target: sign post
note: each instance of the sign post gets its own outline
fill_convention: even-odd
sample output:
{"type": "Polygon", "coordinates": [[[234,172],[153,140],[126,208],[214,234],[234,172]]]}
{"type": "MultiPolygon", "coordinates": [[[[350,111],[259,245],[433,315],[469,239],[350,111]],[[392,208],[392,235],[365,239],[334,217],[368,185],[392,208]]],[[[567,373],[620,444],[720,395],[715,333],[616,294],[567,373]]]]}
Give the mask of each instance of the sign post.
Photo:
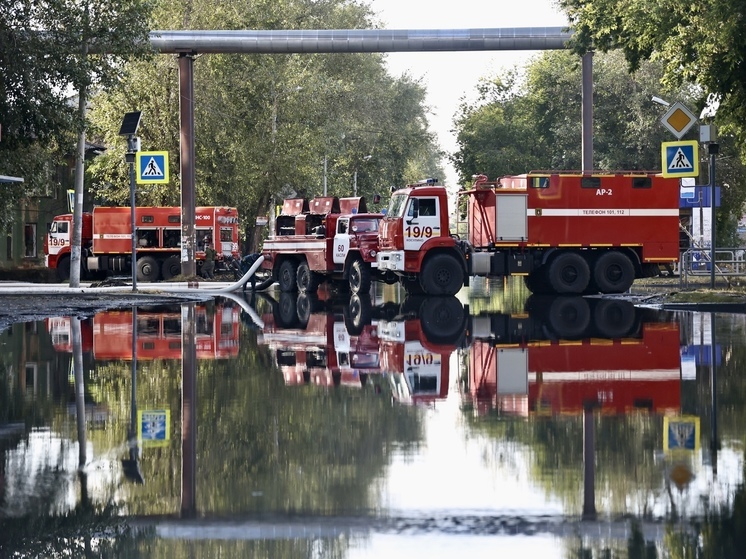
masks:
{"type": "Polygon", "coordinates": [[[136,250],[135,213],[135,172],[134,165],[136,155],[140,148],[140,140],[136,135],[139,126],[141,115],[141,111],[133,111],[125,114],[120,128],[119,135],[127,137],[127,150],[125,156],[125,161],[130,165],[130,194],[131,216],[131,254],[132,292],[136,291],[137,287],[136,262],[136,250]]]}

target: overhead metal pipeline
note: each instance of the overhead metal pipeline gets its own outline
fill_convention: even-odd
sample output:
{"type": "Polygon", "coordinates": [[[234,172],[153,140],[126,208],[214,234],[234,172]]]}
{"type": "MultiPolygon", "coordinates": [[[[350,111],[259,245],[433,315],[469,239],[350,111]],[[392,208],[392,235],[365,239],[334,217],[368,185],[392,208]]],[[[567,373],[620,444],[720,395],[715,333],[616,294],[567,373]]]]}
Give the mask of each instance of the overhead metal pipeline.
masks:
{"type": "Polygon", "coordinates": [[[150,41],[155,50],[163,54],[196,53],[259,53],[268,54],[291,53],[351,53],[481,51],[516,50],[555,50],[568,48],[566,44],[572,33],[561,27],[528,27],[524,28],[401,30],[369,29],[334,30],[158,30],[150,32],[150,41]]]}

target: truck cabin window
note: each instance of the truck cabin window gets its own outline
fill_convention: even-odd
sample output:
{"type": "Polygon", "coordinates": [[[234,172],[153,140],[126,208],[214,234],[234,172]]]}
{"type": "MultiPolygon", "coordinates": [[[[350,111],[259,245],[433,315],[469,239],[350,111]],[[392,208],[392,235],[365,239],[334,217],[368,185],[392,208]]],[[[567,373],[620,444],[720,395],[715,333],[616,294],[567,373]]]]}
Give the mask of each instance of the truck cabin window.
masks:
{"type": "Polygon", "coordinates": [[[419,216],[436,216],[436,198],[424,198],[419,200],[419,216]]]}
{"type": "Polygon", "coordinates": [[[408,198],[406,194],[393,195],[386,215],[395,218],[403,217],[406,205],[406,202],[408,198]]]}

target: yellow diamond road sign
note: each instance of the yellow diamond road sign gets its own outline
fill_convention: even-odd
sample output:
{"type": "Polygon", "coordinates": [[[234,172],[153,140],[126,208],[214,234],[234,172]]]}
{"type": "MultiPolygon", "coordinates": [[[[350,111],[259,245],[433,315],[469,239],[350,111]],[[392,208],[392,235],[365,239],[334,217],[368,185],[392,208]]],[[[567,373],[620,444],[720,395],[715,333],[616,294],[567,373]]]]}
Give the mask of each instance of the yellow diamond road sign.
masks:
{"type": "Polygon", "coordinates": [[[693,115],[689,109],[680,102],[676,102],[668,109],[661,119],[661,123],[679,139],[697,122],[697,118],[693,115]]]}

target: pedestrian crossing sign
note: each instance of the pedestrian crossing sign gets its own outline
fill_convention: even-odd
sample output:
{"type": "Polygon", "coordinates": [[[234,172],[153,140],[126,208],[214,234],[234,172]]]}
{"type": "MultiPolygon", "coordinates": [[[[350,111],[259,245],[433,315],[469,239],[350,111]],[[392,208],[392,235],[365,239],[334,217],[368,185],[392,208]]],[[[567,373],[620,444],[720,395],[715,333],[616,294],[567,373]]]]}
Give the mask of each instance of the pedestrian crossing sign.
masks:
{"type": "Polygon", "coordinates": [[[662,167],[664,177],[697,177],[699,173],[698,164],[698,144],[696,140],[686,141],[664,142],[661,145],[662,167]]]}
{"type": "Polygon", "coordinates": [[[137,152],[136,157],[136,164],[137,172],[136,181],[138,184],[151,183],[167,183],[169,178],[168,151],[154,151],[152,152],[137,152]]]}
{"type": "Polygon", "coordinates": [[[168,444],[170,440],[170,410],[164,409],[162,410],[138,410],[138,439],[142,442],[143,446],[164,446],[168,444]]]}

